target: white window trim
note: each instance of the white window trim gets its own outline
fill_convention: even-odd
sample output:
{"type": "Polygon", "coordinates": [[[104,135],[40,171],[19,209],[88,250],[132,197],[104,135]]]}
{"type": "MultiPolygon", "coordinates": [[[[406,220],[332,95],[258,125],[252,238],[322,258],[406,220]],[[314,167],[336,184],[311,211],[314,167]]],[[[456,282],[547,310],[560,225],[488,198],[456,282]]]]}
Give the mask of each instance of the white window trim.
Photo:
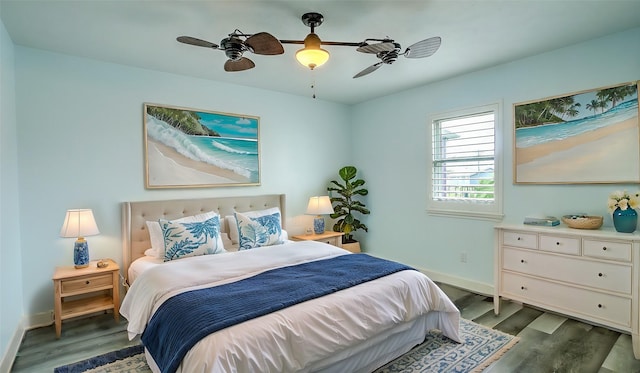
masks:
{"type": "Polygon", "coordinates": [[[502,221],[503,217],[503,182],[504,178],[503,171],[503,120],[502,101],[491,103],[491,104],[439,113],[431,115],[427,124],[427,132],[428,136],[427,145],[428,158],[427,175],[427,212],[431,215],[473,219],[502,221]],[[491,110],[494,114],[495,147],[494,158],[495,165],[494,172],[494,183],[495,203],[490,205],[482,204],[476,204],[469,202],[436,201],[432,199],[433,163],[433,145],[432,140],[433,122],[444,119],[472,115],[491,110]]]}

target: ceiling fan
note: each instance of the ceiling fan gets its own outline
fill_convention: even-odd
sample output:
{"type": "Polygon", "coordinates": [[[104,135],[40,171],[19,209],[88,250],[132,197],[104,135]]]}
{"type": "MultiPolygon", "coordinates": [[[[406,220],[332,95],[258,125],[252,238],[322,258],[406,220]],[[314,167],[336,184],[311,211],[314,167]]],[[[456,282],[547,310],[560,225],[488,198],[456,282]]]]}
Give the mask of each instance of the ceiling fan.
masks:
{"type": "Polygon", "coordinates": [[[356,74],[353,78],[358,78],[373,72],[384,64],[391,64],[396,61],[399,56],[404,56],[407,58],[424,58],[433,55],[439,48],[441,44],[441,37],[432,37],[413,44],[401,52],[401,45],[393,40],[388,38],[382,39],[366,39],[362,42],[339,42],[321,41],[319,37],[315,34],[315,28],[321,25],[324,19],[321,13],[310,12],[303,15],[302,20],[303,24],[311,28],[311,33],[307,35],[304,41],[290,40],[279,40],[284,44],[304,44],[305,48],[296,52],[296,57],[300,63],[312,69],[326,62],[329,57],[329,53],[320,47],[321,45],[342,46],[348,46],[357,47],[357,51],[363,53],[375,54],[380,61],[368,67],[356,74]],[[309,52],[309,56],[304,55],[305,50],[309,52]]]}
{"type": "Polygon", "coordinates": [[[220,45],[207,41],[188,36],[181,36],[176,39],[181,43],[220,50],[223,50],[228,58],[224,65],[224,70],[229,72],[242,71],[255,67],[254,62],[242,54],[247,51],[262,55],[276,55],[285,53],[282,44],[304,44],[304,48],[296,52],[296,59],[303,65],[313,69],[325,63],[329,57],[329,52],[321,48],[321,45],[357,47],[357,51],[362,53],[375,54],[380,61],[368,67],[356,74],[353,78],[358,78],[373,72],[384,64],[393,64],[400,55],[409,58],[422,58],[431,56],[437,51],[441,44],[441,37],[432,37],[413,44],[403,51],[400,44],[389,38],[381,39],[366,39],[362,42],[341,42],[321,41],[315,32],[315,28],[321,25],[324,20],[322,14],[313,12],[303,14],[301,19],[304,25],[310,27],[311,31],[303,40],[279,40],[269,33],[263,32],[252,34],[245,34],[237,29],[220,42],[220,45]]]}
{"type": "Polygon", "coordinates": [[[224,65],[224,70],[228,72],[234,72],[247,70],[255,67],[255,63],[250,59],[242,55],[247,51],[255,54],[264,55],[276,55],[284,53],[284,49],[280,41],[270,34],[265,32],[261,32],[254,34],[245,34],[236,29],[233,33],[229,34],[227,38],[222,39],[220,45],[204,40],[188,36],[181,36],[176,39],[181,43],[224,51],[228,59],[224,65]]]}

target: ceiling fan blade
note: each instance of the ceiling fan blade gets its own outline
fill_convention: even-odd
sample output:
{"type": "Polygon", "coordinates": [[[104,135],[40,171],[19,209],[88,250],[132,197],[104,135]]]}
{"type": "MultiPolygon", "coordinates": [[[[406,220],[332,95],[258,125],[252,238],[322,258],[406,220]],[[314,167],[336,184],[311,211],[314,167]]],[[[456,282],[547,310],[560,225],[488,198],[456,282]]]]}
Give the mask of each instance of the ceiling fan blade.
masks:
{"type": "Polygon", "coordinates": [[[236,61],[230,59],[225,62],[224,66],[224,70],[228,72],[235,72],[247,70],[256,66],[253,61],[245,57],[243,57],[236,61]]]}
{"type": "Polygon", "coordinates": [[[383,63],[381,62],[379,62],[375,64],[368,67],[357,74],[353,77],[355,79],[371,73],[377,70],[383,63]]]}
{"type": "Polygon", "coordinates": [[[188,36],[181,36],[177,38],[177,41],[187,44],[196,46],[205,47],[216,49],[220,48],[217,44],[196,38],[188,36]]]}
{"type": "Polygon", "coordinates": [[[433,37],[418,42],[411,45],[407,49],[404,53],[404,56],[408,58],[421,58],[428,57],[434,54],[439,48],[441,44],[441,37],[433,37]]]}
{"type": "Polygon", "coordinates": [[[356,49],[358,52],[376,54],[380,52],[386,52],[391,51],[395,49],[395,43],[391,42],[380,42],[382,43],[368,44],[364,45],[356,49]]]}
{"type": "Polygon", "coordinates": [[[278,55],[284,53],[284,49],[280,41],[270,34],[265,32],[259,32],[261,33],[254,34],[246,39],[245,43],[252,49],[254,53],[262,55],[278,55]]]}

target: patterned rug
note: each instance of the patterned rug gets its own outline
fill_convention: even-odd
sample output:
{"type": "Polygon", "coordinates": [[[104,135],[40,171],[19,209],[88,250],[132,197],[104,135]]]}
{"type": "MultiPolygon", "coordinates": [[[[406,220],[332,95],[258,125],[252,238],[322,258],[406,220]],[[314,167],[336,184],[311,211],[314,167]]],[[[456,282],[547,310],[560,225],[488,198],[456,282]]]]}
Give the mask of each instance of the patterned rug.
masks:
{"type": "MultiPolygon", "coordinates": [[[[383,373],[400,372],[404,373],[459,372],[480,372],[498,359],[510,348],[518,342],[519,338],[491,329],[461,318],[460,323],[460,332],[463,343],[455,343],[437,331],[430,332],[423,343],[402,356],[375,371],[375,373],[383,373]]],[[[142,346],[138,345],[91,358],[86,360],[56,368],[53,373],[98,373],[146,373],[151,372],[146,363],[142,346]]]]}

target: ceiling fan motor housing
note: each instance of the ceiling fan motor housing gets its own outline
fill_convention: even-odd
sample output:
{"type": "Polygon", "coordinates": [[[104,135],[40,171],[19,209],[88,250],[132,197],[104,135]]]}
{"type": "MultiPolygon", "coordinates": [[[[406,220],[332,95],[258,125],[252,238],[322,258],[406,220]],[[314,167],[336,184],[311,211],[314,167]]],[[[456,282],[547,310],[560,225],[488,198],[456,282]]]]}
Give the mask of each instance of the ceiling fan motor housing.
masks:
{"type": "Polygon", "coordinates": [[[232,60],[236,61],[242,58],[244,51],[249,50],[246,44],[242,42],[239,38],[231,36],[233,37],[226,38],[221,41],[221,46],[224,50],[227,57],[232,60]]]}
{"type": "Polygon", "coordinates": [[[322,14],[314,12],[309,12],[311,13],[305,13],[302,17],[302,21],[304,25],[310,27],[312,33],[314,32],[314,28],[320,26],[323,22],[324,19],[322,14]]]}

